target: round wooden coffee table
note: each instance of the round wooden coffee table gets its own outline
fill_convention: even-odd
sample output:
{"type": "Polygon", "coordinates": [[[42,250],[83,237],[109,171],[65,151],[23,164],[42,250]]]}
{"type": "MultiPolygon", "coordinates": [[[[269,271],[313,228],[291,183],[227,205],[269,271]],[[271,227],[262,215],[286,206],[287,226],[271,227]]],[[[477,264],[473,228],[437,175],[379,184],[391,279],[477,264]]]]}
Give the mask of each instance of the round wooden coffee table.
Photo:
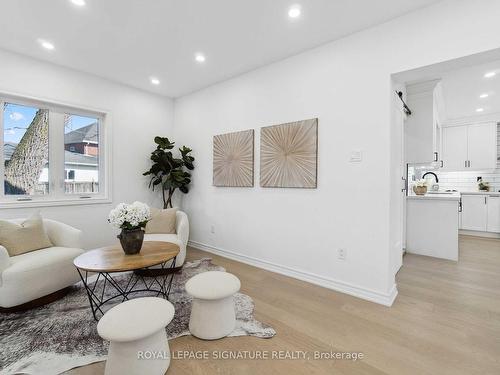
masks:
{"type": "Polygon", "coordinates": [[[175,268],[176,257],[180,250],[178,245],[169,242],[151,241],[145,241],[139,254],[126,255],[119,244],[91,250],[75,258],[74,264],[86,289],[94,319],[98,321],[98,313],[104,316],[103,305],[119,298],[122,302],[129,299],[130,295],[136,293],[148,293],[168,299],[173,280],[174,274],[165,272],[151,273],[151,277],[146,277],[141,273],[136,273],[131,271],[143,270],[155,266],[159,266],[158,271],[175,268]],[[89,280],[89,274],[97,274],[95,281],[89,280]]]}

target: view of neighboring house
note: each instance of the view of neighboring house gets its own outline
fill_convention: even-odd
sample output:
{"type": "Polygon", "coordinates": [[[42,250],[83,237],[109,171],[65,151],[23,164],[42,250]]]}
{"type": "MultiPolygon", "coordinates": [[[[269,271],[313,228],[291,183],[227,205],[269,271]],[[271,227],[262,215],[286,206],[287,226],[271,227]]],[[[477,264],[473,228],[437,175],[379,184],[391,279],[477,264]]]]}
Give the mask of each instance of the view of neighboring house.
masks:
{"type": "Polygon", "coordinates": [[[99,177],[99,161],[98,157],[99,153],[99,141],[98,122],[73,130],[65,134],[65,170],[66,192],[93,192],[97,191],[97,184],[99,177]]]}
{"type": "Polygon", "coordinates": [[[98,156],[98,126],[97,122],[92,124],[88,125],[72,131],[65,134],[65,150],[79,154],[98,156]]]}
{"type": "MultiPolygon", "coordinates": [[[[69,132],[65,134],[65,189],[67,193],[89,193],[98,191],[99,169],[99,160],[98,155],[99,151],[98,138],[98,124],[94,123],[69,132]]],[[[38,190],[48,189],[50,160],[41,173],[39,180],[38,190]]],[[[18,144],[11,142],[4,143],[4,158],[6,166],[18,144]]]]}

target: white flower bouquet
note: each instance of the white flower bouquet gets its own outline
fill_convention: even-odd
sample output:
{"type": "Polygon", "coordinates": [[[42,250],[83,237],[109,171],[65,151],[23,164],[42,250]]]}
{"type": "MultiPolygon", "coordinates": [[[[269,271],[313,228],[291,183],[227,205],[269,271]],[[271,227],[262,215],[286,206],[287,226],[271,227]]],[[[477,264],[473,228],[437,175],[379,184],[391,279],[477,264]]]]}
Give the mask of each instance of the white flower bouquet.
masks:
{"type": "Polygon", "coordinates": [[[137,201],[131,204],[120,203],[111,211],[108,218],[108,222],[114,226],[121,229],[132,230],[137,229],[144,228],[149,220],[151,219],[151,215],[149,206],[143,203],[137,201]]]}
{"type": "Polygon", "coordinates": [[[421,187],[427,186],[427,181],[425,179],[421,179],[416,181],[415,180],[414,186],[421,187]]]}

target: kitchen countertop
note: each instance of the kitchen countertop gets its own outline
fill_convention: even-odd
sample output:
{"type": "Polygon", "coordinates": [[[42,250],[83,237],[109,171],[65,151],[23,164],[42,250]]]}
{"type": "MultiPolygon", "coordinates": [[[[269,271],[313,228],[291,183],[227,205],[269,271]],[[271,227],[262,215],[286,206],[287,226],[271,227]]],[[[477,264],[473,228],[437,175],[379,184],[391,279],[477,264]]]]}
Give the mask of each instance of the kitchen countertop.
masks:
{"type": "Polygon", "coordinates": [[[436,200],[460,200],[462,195],[489,195],[500,196],[500,192],[493,192],[495,191],[487,192],[482,192],[476,191],[474,192],[465,192],[437,193],[428,192],[427,194],[423,195],[411,195],[407,196],[407,199],[436,200]]]}
{"type": "Polygon", "coordinates": [[[462,192],[459,194],[464,195],[500,195],[500,192],[496,192],[492,191],[489,192],[485,191],[477,191],[473,192],[462,192]]]}
{"type": "Polygon", "coordinates": [[[411,195],[407,196],[407,199],[426,200],[446,200],[459,201],[461,197],[461,193],[459,192],[455,192],[443,194],[443,193],[439,194],[428,192],[427,194],[423,195],[411,195]]]}

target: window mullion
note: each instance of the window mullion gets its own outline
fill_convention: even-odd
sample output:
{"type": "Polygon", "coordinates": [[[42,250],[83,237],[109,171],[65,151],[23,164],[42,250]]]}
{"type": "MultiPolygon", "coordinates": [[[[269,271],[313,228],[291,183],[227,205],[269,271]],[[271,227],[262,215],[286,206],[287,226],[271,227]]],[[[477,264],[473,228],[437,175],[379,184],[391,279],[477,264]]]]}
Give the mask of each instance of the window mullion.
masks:
{"type": "Polygon", "coordinates": [[[53,111],[52,110],[49,115],[49,165],[50,187],[50,195],[52,198],[59,199],[64,197],[64,114],[53,111]]]}
{"type": "Polygon", "coordinates": [[[4,126],[3,122],[4,112],[5,102],[4,100],[0,100],[0,107],[2,110],[2,112],[0,116],[0,162],[1,160],[0,167],[0,197],[4,197],[4,170],[5,166],[4,153],[4,126]]]}

